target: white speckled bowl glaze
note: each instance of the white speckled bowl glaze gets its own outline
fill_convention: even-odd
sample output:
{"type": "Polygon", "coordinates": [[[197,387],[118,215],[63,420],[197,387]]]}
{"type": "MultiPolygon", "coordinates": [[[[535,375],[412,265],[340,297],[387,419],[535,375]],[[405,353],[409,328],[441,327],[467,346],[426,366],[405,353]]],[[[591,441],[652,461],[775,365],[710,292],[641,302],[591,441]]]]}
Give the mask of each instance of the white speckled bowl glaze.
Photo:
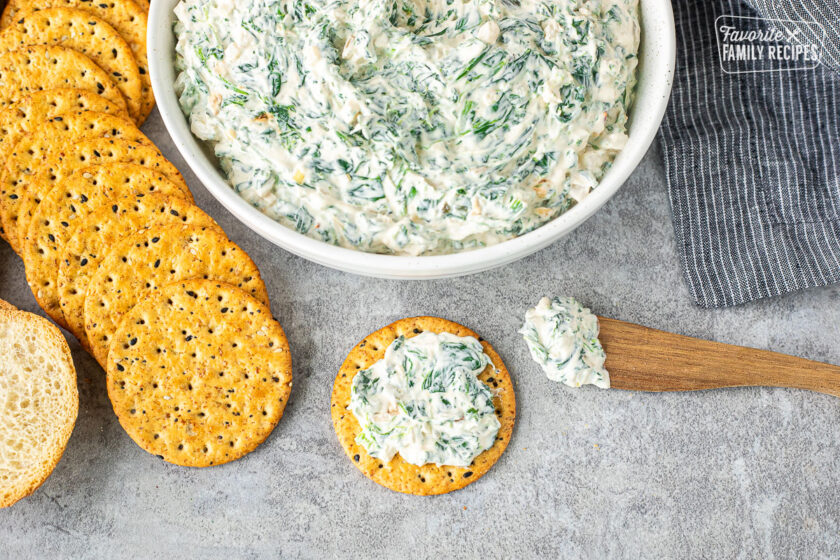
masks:
{"type": "Polygon", "coordinates": [[[670,96],[675,60],[675,30],[670,0],[641,0],[641,42],[636,97],[630,114],[629,141],[599,185],[588,197],[565,213],[530,233],[489,247],[449,255],[416,257],[373,254],[334,246],[298,233],[264,215],[235,193],[227,183],[211,150],[191,133],[189,123],[181,111],[173,86],[175,80],[174,57],[173,9],[179,0],[153,0],[148,21],[148,53],[151,78],[158,107],[169,133],[188,164],[214,197],[247,226],[266,239],[295,254],[326,266],[358,274],[397,279],[433,279],[474,273],[510,263],[542,249],[572,231],[590,217],[615,194],[643,158],[656,134],[670,96]]]}

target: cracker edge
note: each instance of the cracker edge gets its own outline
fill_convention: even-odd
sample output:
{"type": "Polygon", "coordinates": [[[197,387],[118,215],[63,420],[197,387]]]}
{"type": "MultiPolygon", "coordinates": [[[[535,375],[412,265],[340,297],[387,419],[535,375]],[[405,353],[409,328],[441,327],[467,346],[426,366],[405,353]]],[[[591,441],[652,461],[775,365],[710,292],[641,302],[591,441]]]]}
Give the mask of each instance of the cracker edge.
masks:
{"type": "MultiPolygon", "coordinates": [[[[74,225],[72,233],[64,245],[64,258],[60,260],[57,282],[57,287],[59,294],[59,303],[64,321],[67,325],[67,329],[75,336],[85,350],[93,356],[93,352],[85,330],[84,309],[85,294],[81,294],[80,310],[65,303],[71,300],[65,297],[68,286],[77,287],[76,283],[68,280],[70,265],[67,260],[69,247],[71,241],[82,235],[81,226],[86,225],[93,218],[101,218],[100,214],[106,214],[111,210],[106,207],[95,210],[83,219],[82,223],[74,225]],[[75,316],[67,314],[70,309],[80,311],[81,324],[76,323],[75,316]],[[73,316],[73,320],[68,319],[73,316]]],[[[158,199],[159,203],[172,207],[173,201],[181,201],[186,205],[194,207],[200,214],[196,215],[208,219],[208,226],[217,229],[224,235],[224,232],[215,220],[194,203],[174,195],[150,194],[148,198],[158,199]]],[[[137,233],[168,222],[169,219],[155,222],[155,215],[147,215],[148,219],[143,227],[119,238],[109,247],[105,247],[105,252],[94,264],[98,267],[108,255],[111,249],[124,239],[137,233]]],[[[88,281],[94,277],[95,271],[87,276],[88,281]]],[[[180,222],[184,225],[194,225],[194,222],[186,223],[180,222]]],[[[88,250],[88,244],[84,243],[83,248],[88,250]]],[[[82,256],[73,254],[73,257],[82,256]]],[[[85,292],[88,287],[85,283],[85,292]]],[[[173,225],[177,222],[172,220],[173,225]]]]}
{"type": "Polygon", "coordinates": [[[515,394],[511,377],[501,358],[491,345],[469,328],[449,320],[430,316],[417,316],[398,320],[368,335],[351,350],[339,370],[334,382],[330,407],[334,430],[345,452],[355,466],[366,476],[375,482],[394,491],[416,495],[439,495],[461,489],[482,477],[498,461],[510,441],[515,423],[516,409],[515,394]],[[490,377],[498,378],[499,385],[498,389],[491,387],[497,395],[493,402],[501,413],[498,417],[501,425],[494,445],[475,458],[472,465],[466,467],[440,466],[429,464],[418,466],[405,462],[398,453],[383,469],[379,467],[382,461],[367,454],[366,450],[355,442],[355,438],[361,431],[361,427],[349,407],[352,381],[356,373],[383,358],[387,348],[394,339],[401,334],[409,338],[421,334],[413,329],[438,333],[447,332],[461,336],[471,336],[480,341],[494,368],[499,370],[498,374],[488,366],[478,377],[483,382],[490,377]],[[409,481],[402,477],[383,476],[379,473],[390,473],[394,465],[414,475],[409,481]],[[430,486],[419,481],[421,476],[431,473],[444,481],[430,486]],[[364,348],[376,340],[380,346],[371,353],[364,348]],[[456,473],[452,481],[446,480],[445,472],[456,473]]]}
{"type": "MultiPolygon", "coordinates": [[[[92,324],[95,318],[89,317],[88,308],[93,306],[94,297],[100,297],[105,293],[112,297],[123,290],[96,293],[91,289],[108,284],[100,280],[112,271],[111,263],[116,257],[118,248],[124,253],[132,250],[138,241],[154,234],[172,233],[181,236],[195,232],[209,231],[211,236],[217,234],[239,251],[241,262],[250,264],[256,272],[256,284],[262,289],[255,295],[243,290],[264,305],[269,306],[268,289],[259,268],[247,252],[229,238],[220,227],[214,228],[196,225],[158,224],[142,230],[122,239],[110,248],[106,256],[99,263],[97,270],[90,278],[84,298],[84,311],[85,331],[91,354],[102,367],[106,369],[115,337],[125,318],[133,308],[142,303],[143,299],[134,302],[134,306],[126,311],[118,321],[113,321],[110,313],[106,314],[114,326],[108,346],[97,342],[95,335],[107,333],[101,329],[95,332],[92,324]]],[[[175,279],[162,285],[152,292],[139,293],[134,295],[148,298],[170,284],[189,281],[197,277],[175,279]]],[[[231,286],[242,289],[221,279],[211,277],[206,280],[231,286]]]]}
{"type": "MultiPolygon", "coordinates": [[[[290,400],[294,381],[294,367],[290,346],[285,331],[282,326],[272,314],[269,306],[261,302],[246,291],[228,283],[207,279],[189,279],[164,285],[154,295],[141,302],[124,315],[123,319],[114,334],[115,341],[126,336],[124,332],[130,326],[129,321],[135,319],[135,314],[147,308],[154,308],[153,304],[164,297],[165,288],[172,286],[180,286],[186,290],[193,286],[207,286],[222,287],[226,289],[239,292],[247,298],[251,298],[262,310],[265,316],[276,324],[285,342],[285,353],[288,371],[288,380],[283,391],[284,401],[278,416],[271,429],[266,432],[262,438],[251,438],[251,447],[226,462],[203,463],[196,461],[191,463],[171,461],[160,456],[165,461],[178,466],[201,468],[223,465],[243,458],[256,450],[267,441],[274,432],[285,414],[290,400]]],[[[126,433],[138,447],[150,454],[154,454],[152,450],[147,449],[134,438],[124,422],[124,418],[128,417],[124,410],[122,415],[114,402],[112,391],[116,391],[116,369],[117,361],[115,355],[109,351],[106,372],[106,387],[109,400],[121,426],[126,433]]]]}

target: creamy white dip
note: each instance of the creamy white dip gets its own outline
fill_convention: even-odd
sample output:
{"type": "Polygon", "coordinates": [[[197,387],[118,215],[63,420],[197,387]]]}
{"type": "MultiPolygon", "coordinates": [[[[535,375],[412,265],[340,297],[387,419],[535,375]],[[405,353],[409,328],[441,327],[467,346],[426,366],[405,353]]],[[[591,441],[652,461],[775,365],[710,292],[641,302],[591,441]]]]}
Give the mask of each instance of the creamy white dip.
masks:
{"type": "Polygon", "coordinates": [[[537,306],[528,310],[525,316],[525,322],[520,331],[524,338],[533,358],[542,368],[549,379],[574,387],[590,384],[603,388],[610,388],[609,374],[604,367],[605,353],[598,338],[599,328],[597,317],[573,298],[568,297],[551,299],[544,297],[539,302],[537,306]]]}
{"type": "Polygon", "coordinates": [[[476,377],[491,363],[479,341],[472,337],[459,337],[452,334],[425,332],[411,338],[399,337],[387,348],[383,359],[356,374],[352,383],[350,408],[363,430],[355,440],[372,456],[388,462],[398,453],[408,463],[419,465],[434,463],[438,465],[469,466],[474,458],[494,444],[500,425],[496,416],[490,389],[476,377]]]}
{"type": "Polygon", "coordinates": [[[639,37],[637,0],[182,0],[176,7],[177,92],[194,134],[211,144],[233,189],[258,209],[292,229],[327,242],[365,251],[401,254],[449,253],[497,243],[534,229],[581,201],[597,184],[627,140],[625,126],[635,78],[639,37]]]}

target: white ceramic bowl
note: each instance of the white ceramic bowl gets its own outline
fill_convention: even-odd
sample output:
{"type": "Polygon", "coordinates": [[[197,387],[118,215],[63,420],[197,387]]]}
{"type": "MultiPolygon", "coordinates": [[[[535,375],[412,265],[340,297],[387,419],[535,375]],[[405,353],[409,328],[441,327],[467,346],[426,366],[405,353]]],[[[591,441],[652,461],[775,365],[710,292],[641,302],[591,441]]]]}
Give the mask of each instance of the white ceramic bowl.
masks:
{"type": "Polygon", "coordinates": [[[530,233],[489,247],[449,255],[416,257],[373,254],[334,246],[298,233],[264,215],[235,193],[226,182],[211,150],[191,133],[188,121],[181,111],[173,86],[175,80],[174,57],[173,9],[179,0],[153,0],[148,21],[148,55],[152,83],[158,106],[166,127],[184,158],[209,191],[233,214],[255,232],[279,246],[295,254],[326,266],[359,274],[395,279],[429,279],[471,274],[513,262],[541,249],[574,230],[614,195],[639,163],[653,141],[668,102],[673,77],[675,54],[675,30],[670,0],[641,0],[641,40],[636,97],[630,113],[629,141],[599,185],[588,197],[568,211],[530,233]]]}

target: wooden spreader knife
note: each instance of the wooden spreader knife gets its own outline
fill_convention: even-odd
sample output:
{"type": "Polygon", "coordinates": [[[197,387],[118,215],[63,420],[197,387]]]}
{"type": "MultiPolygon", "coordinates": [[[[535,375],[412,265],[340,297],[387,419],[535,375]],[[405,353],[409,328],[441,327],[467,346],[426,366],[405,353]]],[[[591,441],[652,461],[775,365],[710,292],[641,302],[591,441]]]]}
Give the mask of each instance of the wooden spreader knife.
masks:
{"type": "Polygon", "coordinates": [[[599,317],[601,341],[606,354],[605,366],[609,374],[611,388],[640,391],[690,391],[729,387],[752,386],[787,387],[811,390],[840,397],[840,367],[773,352],[708,341],[675,334],[612,319],[599,317]]]}

